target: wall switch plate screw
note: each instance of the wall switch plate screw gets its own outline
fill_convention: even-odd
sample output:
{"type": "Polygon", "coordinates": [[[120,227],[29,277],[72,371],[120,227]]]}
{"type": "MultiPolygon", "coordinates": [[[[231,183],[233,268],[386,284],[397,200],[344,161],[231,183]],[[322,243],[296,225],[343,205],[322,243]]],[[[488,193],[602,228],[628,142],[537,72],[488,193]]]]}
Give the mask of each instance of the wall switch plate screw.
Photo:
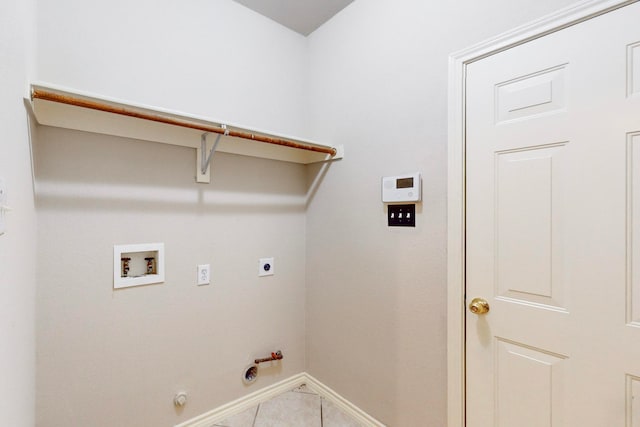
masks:
{"type": "Polygon", "coordinates": [[[274,258],[272,257],[270,258],[260,258],[259,261],[259,277],[266,276],[274,275],[274,258]]]}
{"type": "Polygon", "coordinates": [[[197,283],[199,286],[202,285],[206,285],[210,284],[210,264],[204,264],[202,265],[198,265],[197,268],[197,283]]]}

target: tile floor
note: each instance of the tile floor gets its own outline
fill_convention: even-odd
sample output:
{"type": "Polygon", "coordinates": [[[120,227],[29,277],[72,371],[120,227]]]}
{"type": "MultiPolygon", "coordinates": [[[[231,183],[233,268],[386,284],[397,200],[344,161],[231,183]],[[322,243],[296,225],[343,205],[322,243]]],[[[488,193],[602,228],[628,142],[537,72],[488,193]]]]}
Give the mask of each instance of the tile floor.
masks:
{"type": "Polygon", "coordinates": [[[360,423],[341,411],[336,405],[320,396],[304,385],[286,392],[256,406],[248,409],[241,413],[215,424],[210,427],[363,427],[360,423]]]}

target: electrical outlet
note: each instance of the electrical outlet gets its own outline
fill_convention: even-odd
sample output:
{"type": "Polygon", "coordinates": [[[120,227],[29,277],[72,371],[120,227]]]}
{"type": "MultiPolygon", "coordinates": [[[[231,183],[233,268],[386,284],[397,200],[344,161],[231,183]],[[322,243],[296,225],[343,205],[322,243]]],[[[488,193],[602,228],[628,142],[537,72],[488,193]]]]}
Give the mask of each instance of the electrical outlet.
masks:
{"type": "Polygon", "coordinates": [[[203,265],[198,265],[197,268],[197,283],[199,286],[202,285],[206,285],[210,284],[210,264],[205,264],[203,265]]]}
{"type": "Polygon", "coordinates": [[[274,275],[274,258],[272,257],[270,258],[263,258],[259,259],[259,275],[260,277],[274,275]]]}

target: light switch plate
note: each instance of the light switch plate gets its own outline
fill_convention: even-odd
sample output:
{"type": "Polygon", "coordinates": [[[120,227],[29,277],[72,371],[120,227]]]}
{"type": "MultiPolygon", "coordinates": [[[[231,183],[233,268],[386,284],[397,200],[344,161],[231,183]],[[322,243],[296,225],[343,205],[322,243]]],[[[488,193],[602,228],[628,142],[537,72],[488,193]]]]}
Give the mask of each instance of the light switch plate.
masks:
{"type": "Polygon", "coordinates": [[[402,205],[388,205],[388,226],[415,227],[415,204],[404,204],[402,205]]]}
{"type": "Polygon", "coordinates": [[[7,207],[7,193],[6,184],[4,179],[0,177],[0,235],[4,234],[6,230],[6,223],[5,214],[7,207]]]}

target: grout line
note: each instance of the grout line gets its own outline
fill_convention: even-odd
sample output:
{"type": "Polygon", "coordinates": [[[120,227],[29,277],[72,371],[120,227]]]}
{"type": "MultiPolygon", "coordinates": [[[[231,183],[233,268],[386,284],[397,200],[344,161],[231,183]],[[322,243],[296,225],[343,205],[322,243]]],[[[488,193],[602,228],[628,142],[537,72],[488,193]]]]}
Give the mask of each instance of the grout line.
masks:
{"type": "Polygon", "coordinates": [[[323,427],[324,423],[323,406],[324,399],[321,395],[320,398],[320,427],[323,427]]]}
{"type": "Polygon", "coordinates": [[[258,404],[256,408],[256,411],[254,415],[254,419],[252,425],[252,427],[256,427],[255,426],[257,419],[258,414],[260,409],[261,404],[258,404]]]}

